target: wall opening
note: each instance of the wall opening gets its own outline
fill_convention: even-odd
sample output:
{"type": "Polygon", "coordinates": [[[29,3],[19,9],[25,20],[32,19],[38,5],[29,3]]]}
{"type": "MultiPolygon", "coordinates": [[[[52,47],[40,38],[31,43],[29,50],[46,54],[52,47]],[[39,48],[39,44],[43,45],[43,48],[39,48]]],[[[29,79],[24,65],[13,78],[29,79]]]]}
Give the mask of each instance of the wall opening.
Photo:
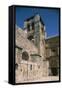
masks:
{"type": "Polygon", "coordinates": [[[27,52],[25,50],[22,54],[22,59],[24,60],[28,60],[29,58],[29,56],[27,52]]]}

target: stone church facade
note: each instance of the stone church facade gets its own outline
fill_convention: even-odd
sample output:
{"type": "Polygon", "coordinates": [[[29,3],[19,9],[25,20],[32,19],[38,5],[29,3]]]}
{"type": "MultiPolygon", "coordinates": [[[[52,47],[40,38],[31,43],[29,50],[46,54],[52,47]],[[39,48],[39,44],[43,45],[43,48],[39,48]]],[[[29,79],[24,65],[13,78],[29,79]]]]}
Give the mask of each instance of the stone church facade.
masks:
{"type": "Polygon", "coordinates": [[[23,30],[20,28],[16,27],[16,46],[15,51],[16,49],[16,56],[15,54],[16,59],[15,68],[16,68],[15,73],[16,83],[26,82],[30,82],[41,81],[58,80],[59,78],[58,73],[59,67],[58,63],[59,61],[59,42],[58,38],[60,37],[57,37],[57,40],[51,39],[52,38],[46,39],[45,40],[46,35],[45,26],[40,16],[39,15],[35,15],[35,16],[29,18],[24,21],[24,30],[23,30]],[[51,52],[51,50],[53,54],[54,53],[52,57],[48,55],[47,54],[51,52]],[[54,46],[57,45],[57,51],[55,52],[56,49],[54,50],[54,46]],[[56,52],[58,52],[58,54],[55,55],[56,52]],[[51,43],[52,41],[52,45],[51,43]],[[51,49],[52,47],[53,49],[51,49]],[[52,63],[53,61],[53,65],[52,63]]]}

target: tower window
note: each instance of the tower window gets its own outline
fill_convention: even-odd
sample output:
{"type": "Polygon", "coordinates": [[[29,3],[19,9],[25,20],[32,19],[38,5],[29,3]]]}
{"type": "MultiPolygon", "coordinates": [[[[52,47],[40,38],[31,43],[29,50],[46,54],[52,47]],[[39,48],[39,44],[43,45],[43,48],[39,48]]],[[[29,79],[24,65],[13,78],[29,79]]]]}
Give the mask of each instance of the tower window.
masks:
{"type": "Polygon", "coordinates": [[[32,24],[32,28],[34,31],[34,21],[32,24]]]}
{"type": "Polygon", "coordinates": [[[44,28],[42,26],[41,31],[44,36],[44,28]]]}
{"type": "Polygon", "coordinates": [[[41,29],[43,34],[43,27],[41,29]]]}
{"type": "Polygon", "coordinates": [[[30,25],[28,23],[27,28],[29,32],[30,30],[30,25]]]}

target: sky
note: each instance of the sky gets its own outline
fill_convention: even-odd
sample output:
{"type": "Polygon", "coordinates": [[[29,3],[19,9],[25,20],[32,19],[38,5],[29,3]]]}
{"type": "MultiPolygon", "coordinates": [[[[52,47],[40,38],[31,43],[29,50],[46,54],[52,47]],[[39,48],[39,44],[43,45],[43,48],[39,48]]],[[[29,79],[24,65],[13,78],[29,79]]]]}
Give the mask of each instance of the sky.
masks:
{"type": "Polygon", "coordinates": [[[31,8],[27,7],[16,7],[16,25],[20,27],[20,28],[24,28],[24,20],[25,20],[30,17],[36,14],[37,13],[40,15],[45,25],[47,34],[47,37],[59,35],[59,9],[47,8],[41,8],[29,7],[31,8]]]}

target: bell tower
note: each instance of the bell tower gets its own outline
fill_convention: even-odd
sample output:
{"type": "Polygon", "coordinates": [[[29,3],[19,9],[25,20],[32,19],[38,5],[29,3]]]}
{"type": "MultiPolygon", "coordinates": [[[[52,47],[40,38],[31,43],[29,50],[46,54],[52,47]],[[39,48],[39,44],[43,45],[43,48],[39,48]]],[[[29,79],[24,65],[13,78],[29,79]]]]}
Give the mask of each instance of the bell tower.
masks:
{"type": "Polygon", "coordinates": [[[33,43],[35,43],[33,44],[37,47],[38,51],[38,54],[43,57],[41,58],[44,59],[45,53],[44,54],[45,50],[45,26],[40,16],[39,15],[39,14],[36,15],[31,17],[25,20],[24,24],[24,28],[27,33],[27,38],[33,43]]]}

